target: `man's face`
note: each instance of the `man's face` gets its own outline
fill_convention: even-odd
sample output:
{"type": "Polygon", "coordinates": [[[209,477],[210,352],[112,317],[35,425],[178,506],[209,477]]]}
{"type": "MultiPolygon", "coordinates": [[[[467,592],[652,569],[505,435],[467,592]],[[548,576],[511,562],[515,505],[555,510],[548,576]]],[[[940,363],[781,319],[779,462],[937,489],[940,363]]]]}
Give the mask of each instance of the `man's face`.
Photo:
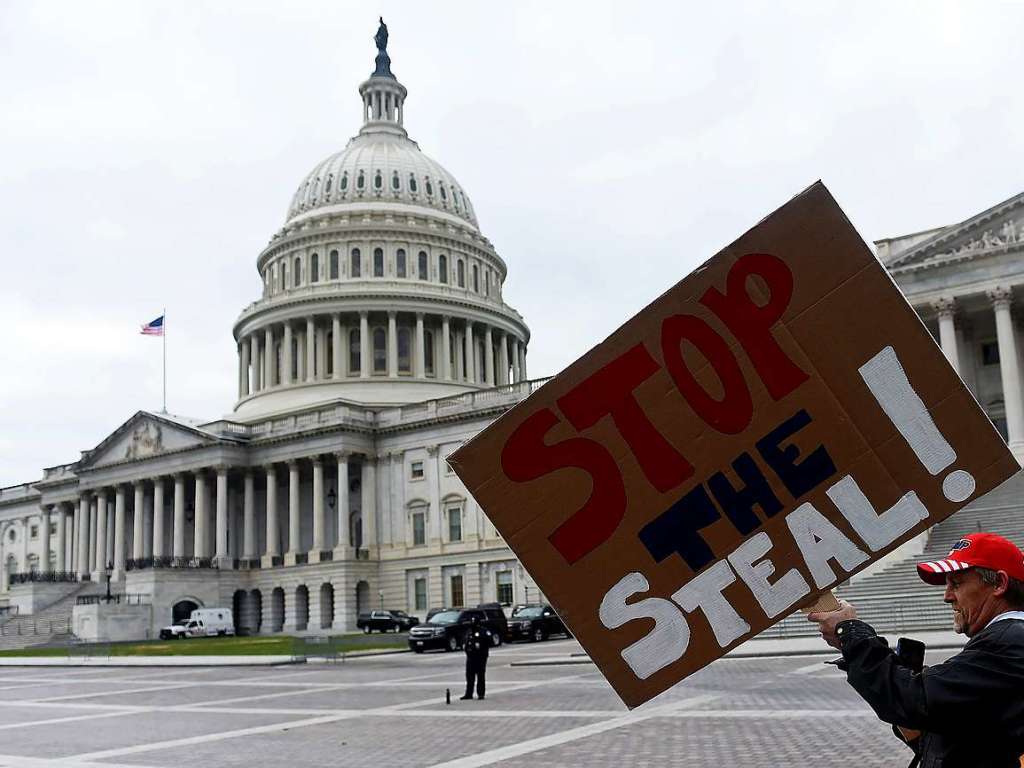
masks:
{"type": "Polygon", "coordinates": [[[1000,606],[994,594],[995,587],[985,584],[973,569],[947,574],[944,601],[953,608],[954,631],[971,637],[985,627],[989,621],[1000,613],[1000,606]]]}

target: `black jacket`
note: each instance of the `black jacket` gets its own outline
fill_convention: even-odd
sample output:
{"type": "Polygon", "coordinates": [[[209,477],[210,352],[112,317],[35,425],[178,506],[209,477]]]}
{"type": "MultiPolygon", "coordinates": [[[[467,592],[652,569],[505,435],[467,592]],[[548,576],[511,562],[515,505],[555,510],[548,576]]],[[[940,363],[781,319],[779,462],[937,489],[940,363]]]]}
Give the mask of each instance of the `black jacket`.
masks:
{"type": "Polygon", "coordinates": [[[916,673],[901,664],[896,655],[868,624],[855,620],[839,624],[843,660],[840,666],[846,671],[848,681],[884,722],[924,732],[915,749],[920,757],[920,768],[1019,768],[1024,748],[1024,621],[1007,619],[989,625],[971,639],[960,653],[945,662],[916,673]]]}
{"type": "Polygon", "coordinates": [[[477,626],[472,628],[466,633],[464,641],[464,648],[468,657],[475,660],[486,660],[489,654],[489,650],[493,641],[493,637],[491,632],[483,626],[477,626]]]}

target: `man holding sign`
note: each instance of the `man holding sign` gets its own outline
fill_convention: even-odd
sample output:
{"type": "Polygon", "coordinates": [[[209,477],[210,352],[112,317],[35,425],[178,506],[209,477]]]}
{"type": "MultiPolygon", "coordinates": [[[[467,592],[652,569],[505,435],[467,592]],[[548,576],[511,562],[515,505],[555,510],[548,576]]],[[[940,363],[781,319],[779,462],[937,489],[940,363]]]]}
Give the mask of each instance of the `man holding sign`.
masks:
{"type": "Polygon", "coordinates": [[[782,207],[666,293],[454,454],[450,463],[628,707],[641,704],[802,607],[812,605],[836,585],[1008,478],[1018,467],[1005,445],[904,298],[820,182],[782,207]]]}

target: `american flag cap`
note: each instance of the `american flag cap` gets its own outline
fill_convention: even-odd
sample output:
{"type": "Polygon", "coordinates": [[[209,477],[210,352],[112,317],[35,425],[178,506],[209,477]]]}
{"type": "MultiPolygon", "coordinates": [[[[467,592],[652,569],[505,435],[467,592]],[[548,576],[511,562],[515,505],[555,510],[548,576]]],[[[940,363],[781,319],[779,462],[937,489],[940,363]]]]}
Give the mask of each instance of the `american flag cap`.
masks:
{"type": "Polygon", "coordinates": [[[1013,578],[1024,581],[1024,553],[1011,541],[999,535],[990,533],[974,533],[963,537],[954,544],[946,558],[917,564],[917,571],[920,578],[927,583],[934,585],[945,585],[947,575],[974,567],[981,567],[997,571],[1003,571],[1013,578]]]}

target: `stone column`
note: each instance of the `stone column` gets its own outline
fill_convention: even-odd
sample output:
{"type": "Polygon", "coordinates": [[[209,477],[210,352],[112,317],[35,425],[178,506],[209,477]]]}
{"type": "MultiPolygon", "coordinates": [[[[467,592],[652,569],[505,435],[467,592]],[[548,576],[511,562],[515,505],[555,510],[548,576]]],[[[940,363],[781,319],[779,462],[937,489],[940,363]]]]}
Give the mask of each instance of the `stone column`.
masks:
{"type": "Polygon", "coordinates": [[[271,388],[274,384],[274,372],[275,366],[274,343],[274,339],[272,327],[268,326],[265,330],[264,355],[264,388],[271,388]]]}
{"type": "Polygon", "coordinates": [[[493,346],[492,330],[489,325],[485,327],[484,343],[485,363],[485,375],[486,383],[492,386],[496,384],[495,376],[493,346]]]}
{"type": "Polygon", "coordinates": [[[377,542],[376,525],[376,455],[365,455],[362,466],[362,483],[361,487],[362,503],[362,525],[363,547],[369,551],[375,551],[377,542]]]}
{"type": "Polygon", "coordinates": [[[316,341],[316,333],[314,319],[310,316],[306,322],[305,344],[306,348],[305,365],[305,381],[310,382],[314,381],[315,365],[316,341]]]}
{"type": "Polygon", "coordinates": [[[230,561],[228,547],[228,475],[226,466],[217,466],[216,471],[216,504],[215,557],[220,568],[230,568],[230,561]]]}
{"type": "Polygon", "coordinates": [[[310,558],[311,562],[319,562],[321,554],[326,548],[326,526],[324,500],[324,482],[323,463],[320,456],[315,456],[312,461],[313,473],[313,550],[310,558]]]}
{"type": "Polygon", "coordinates": [[[121,580],[125,569],[126,551],[126,498],[124,486],[119,484],[115,489],[114,531],[113,554],[112,558],[113,564],[113,580],[121,580]]]}
{"type": "Polygon", "coordinates": [[[199,470],[195,474],[194,515],[194,557],[199,558],[209,558],[208,541],[208,531],[207,508],[208,495],[206,487],[206,477],[205,470],[199,470]]]}
{"type": "Polygon", "coordinates": [[[185,548],[186,537],[185,482],[185,477],[183,473],[174,474],[173,530],[173,547],[172,552],[174,558],[186,557],[185,548]]]}
{"type": "Polygon", "coordinates": [[[253,560],[257,557],[256,546],[254,486],[254,476],[252,468],[245,469],[243,484],[243,538],[242,557],[247,560],[253,560]]]}
{"type": "Polygon", "coordinates": [[[332,376],[333,380],[341,380],[343,368],[344,363],[342,355],[342,329],[339,314],[334,314],[332,318],[332,355],[333,359],[332,376]]]}
{"type": "Polygon", "coordinates": [[[511,341],[512,363],[513,383],[517,383],[522,380],[520,365],[519,346],[518,338],[513,336],[511,341]]]}
{"type": "Polygon", "coordinates": [[[395,311],[389,311],[387,314],[388,319],[386,351],[387,351],[387,376],[394,377],[398,375],[397,334],[397,320],[395,311]]]}
{"type": "MultiPolygon", "coordinates": [[[[350,512],[349,507],[349,453],[340,451],[337,455],[337,520],[336,524],[337,540],[336,546],[337,560],[348,556],[351,545],[349,525],[350,512]]],[[[336,602],[343,597],[336,592],[336,602]]]]}
{"type": "Polygon", "coordinates": [[[292,372],[294,364],[293,353],[293,336],[291,323],[287,321],[284,323],[283,338],[283,363],[282,380],[284,384],[292,384],[292,372]]]}
{"type": "Polygon", "coordinates": [[[425,376],[425,348],[424,317],[423,313],[416,313],[415,318],[416,323],[415,328],[415,342],[413,360],[413,372],[415,377],[422,378],[425,376]]]}
{"type": "Polygon", "coordinates": [[[473,331],[473,322],[467,320],[466,325],[465,354],[466,358],[466,378],[471,383],[476,383],[477,379],[474,336],[473,331]]]}
{"type": "Polygon", "coordinates": [[[63,572],[68,570],[66,553],[67,543],[67,532],[66,528],[67,520],[67,512],[63,503],[56,506],[58,511],[56,537],[57,535],[56,552],[56,561],[55,566],[57,572],[63,572]]]}
{"type": "Polygon", "coordinates": [[[53,510],[53,505],[40,506],[41,528],[41,536],[40,573],[47,573],[51,570],[49,565],[51,549],[50,530],[51,515],[53,510]]]}
{"type": "Polygon", "coordinates": [[[145,486],[143,481],[135,481],[134,487],[133,530],[132,556],[134,560],[139,560],[145,557],[145,545],[144,524],[145,516],[144,512],[145,502],[145,486]]]}
{"type": "Polygon", "coordinates": [[[96,513],[95,562],[96,580],[99,581],[107,565],[109,554],[106,547],[107,537],[107,494],[105,489],[98,492],[97,499],[96,513]]]}
{"type": "Polygon", "coordinates": [[[956,307],[954,298],[943,298],[933,303],[933,307],[937,313],[938,319],[941,349],[956,372],[960,375],[960,368],[958,352],[954,316],[956,307]]]}
{"type": "Polygon", "coordinates": [[[360,378],[369,378],[371,374],[372,361],[371,358],[371,342],[369,335],[368,312],[364,311],[360,314],[360,378]]]}
{"type": "Polygon", "coordinates": [[[525,342],[519,347],[520,374],[523,380],[528,380],[526,356],[527,352],[527,346],[525,342]]]}
{"type": "Polygon", "coordinates": [[[440,378],[444,381],[449,381],[452,379],[451,358],[450,319],[446,314],[442,319],[441,359],[440,374],[440,378]]]}
{"type": "Polygon", "coordinates": [[[164,494],[165,490],[163,477],[155,477],[153,483],[153,540],[152,557],[161,558],[166,556],[165,535],[165,503],[164,494]]]}
{"type": "Polygon", "coordinates": [[[251,346],[252,368],[252,381],[251,390],[256,393],[262,389],[262,376],[260,350],[260,340],[258,335],[252,334],[250,338],[251,346]]]}
{"type": "Polygon", "coordinates": [[[1014,327],[1011,312],[1012,293],[1009,288],[1000,287],[989,292],[989,297],[993,304],[995,314],[1004,404],[1007,423],[1008,444],[1015,457],[1020,461],[1024,460],[1024,406],[1021,399],[1021,383],[1014,327]]]}
{"type": "Polygon", "coordinates": [[[239,400],[249,394],[249,377],[250,355],[250,343],[247,337],[240,340],[239,393],[239,400]]]}
{"type": "Polygon", "coordinates": [[[292,565],[296,562],[295,558],[299,551],[301,531],[300,486],[300,476],[298,460],[288,461],[289,475],[289,536],[288,549],[285,555],[285,565],[292,565]]]}
{"type": "MultiPolygon", "coordinates": [[[[281,555],[278,522],[277,479],[275,464],[267,464],[266,472],[266,553],[263,559],[263,567],[272,567],[273,559],[281,555]]],[[[270,597],[266,597],[269,617],[269,605],[270,597]]]]}
{"type": "Polygon", "coordinates": [[[89,504],[88,516],[85,522],[87,544],[87,556],[85,566],[90,573],[96,571],[97,539],[98,511],[99,502],[98,497],[89,504]]]}
{"type": "Polygon", "coordinates": [[[509,366],[508,343],[508,334],[502,331],[499,335],[498,360],[498,368],[496,384],[501,386],[509,384],[509,366]]]}

